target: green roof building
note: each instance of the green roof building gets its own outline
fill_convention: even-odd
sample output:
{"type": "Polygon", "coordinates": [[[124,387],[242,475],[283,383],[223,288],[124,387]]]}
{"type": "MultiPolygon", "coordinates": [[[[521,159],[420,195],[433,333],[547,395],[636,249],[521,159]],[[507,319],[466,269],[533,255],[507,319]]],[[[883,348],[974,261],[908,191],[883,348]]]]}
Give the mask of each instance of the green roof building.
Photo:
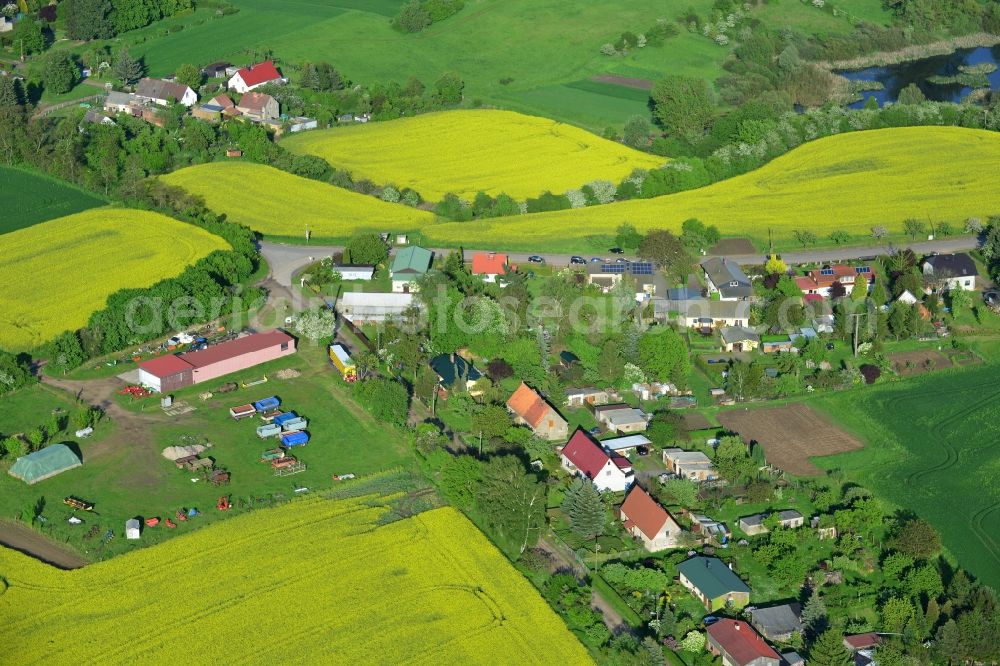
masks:
{"type": "Polygon", "coordinates": [[[707,610],[714,611],[724,607],[740,609],[746,606],[749,602],[750,589],[727,565],[717,558],[711,557],[696,556],[678,565],[681,583],[703,602],[707,610]]]}
{"type": "Polygon", "coordinates": [[[70,448],[63,444],[53,444],[43,449],[17,459],[10,469],[9,474],[31,485],[73,468],[81,466],[82,462],[70,448]]]}
{"type": "Polygon", "coordinates": [[[433,251],[417,246],[409,246],[398,251],[393,258],[390,269],[390,273],[394,292],[406,292],[413,291],[412,287],[418,278],[425,274],[429,270],[433,257],[433,251]]]}

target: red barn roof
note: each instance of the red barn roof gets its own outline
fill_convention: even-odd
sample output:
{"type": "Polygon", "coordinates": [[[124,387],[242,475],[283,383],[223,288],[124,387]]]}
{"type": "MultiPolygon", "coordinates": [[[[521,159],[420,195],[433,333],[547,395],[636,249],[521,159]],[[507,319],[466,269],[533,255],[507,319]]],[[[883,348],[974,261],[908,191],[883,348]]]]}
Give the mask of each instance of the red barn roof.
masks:
{"type": "Polygon", "coordinates": [[[729,619],[722,619],[708,627],[707,631],[714,641],[728,653],[737,666],[741,666],[760,658],[769,658],[778,661],[780,657],[748,623],[729,619]]]}
{"type": "Polygon", "coordinates": [[[561,452],[573,465],[589,478],[596,479],[610,458],[609,454],[582,429],[577,429],[561,452]]]}
{"type": "Polygon", "coordinates": [[[237,72],[247,86],[253,86],[281,78],[281,76],[275,67],[272,61],[266,61],[261,63],[242,68],[237,72]]]}
{"type": "Polygon", "coordinates": [[[155,358],[139,363],[138,367],[144,371],[158,378],[166,378],[192,369],[192,365],[177,355],[167,355],[155,358]]]}
{"type": "Polygon", "coordinates": [[[501,275],[506,273],[506,266],[508,258],[506,254],[484,253],[478,253],[473,256],[471,273],[475,275],[501,275]]]}
{"type": "Polygon", "coordinates": [[[631,490],[621,507],[621,512],[627,516],[628,521],[639,527],[640,531],[649,539],[654,539],[662,528],[671,518],[668,512],[664,509],[637,484],[631,490]]]}
{"type": "Polygon", "coordinates": [[[225,360],[256,352],[285,343],[292,343],[294,339],[287,334],[279,330],[274,330],[266,332],[255,334],[211,346],[203,350],[183,354],[182,359],[195,368],[201,368],[225,360]]]}
{"type": "Polygon", "coordinates": [[[872,632],[844,636],[843,641],[848,648],[855,651],[869,648],[877,646],[880,642],[879,637],[876,633],[872,632]]]}

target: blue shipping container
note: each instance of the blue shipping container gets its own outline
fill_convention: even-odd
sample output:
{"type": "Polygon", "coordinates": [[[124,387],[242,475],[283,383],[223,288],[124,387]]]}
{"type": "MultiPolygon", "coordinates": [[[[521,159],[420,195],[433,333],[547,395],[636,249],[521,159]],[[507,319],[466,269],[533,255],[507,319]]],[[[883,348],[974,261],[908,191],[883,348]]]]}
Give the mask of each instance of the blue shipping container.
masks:
{"type": "Polygon", "coordinates": [[[275,396],[268,397],[252,404],[257,411],[261,412],[277,408],[280,404],[280,400],[275,396]]]}
{"type": "Polygon", "coordinates": [[[298,418],[297,414],[293,411],[289,412],[285,412],[274,418],[273,423],[280,426],[286,422],[293,420],[298,418]]]}
{"type": "Polygon", "coordinates": [[[284,446],[290,447],[298,445],[305,445],[309,440],[309,434],[303,431],[298,431],[283,435],[280,440],[284,446]]]}

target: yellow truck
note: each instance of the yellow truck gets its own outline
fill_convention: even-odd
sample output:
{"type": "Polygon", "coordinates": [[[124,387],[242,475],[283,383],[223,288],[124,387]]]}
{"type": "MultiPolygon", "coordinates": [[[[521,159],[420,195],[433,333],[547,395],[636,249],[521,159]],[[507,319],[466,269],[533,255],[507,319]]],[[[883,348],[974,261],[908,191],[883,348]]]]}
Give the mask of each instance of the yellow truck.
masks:
{"type": "Polygon", "coordinates": [[[357,369],[352,359],[345,349],[339,344],[332,344],[329,348],[329,355],[333,364],[338,370],[345,381],[352,382],[357,379],[357,369]]]}

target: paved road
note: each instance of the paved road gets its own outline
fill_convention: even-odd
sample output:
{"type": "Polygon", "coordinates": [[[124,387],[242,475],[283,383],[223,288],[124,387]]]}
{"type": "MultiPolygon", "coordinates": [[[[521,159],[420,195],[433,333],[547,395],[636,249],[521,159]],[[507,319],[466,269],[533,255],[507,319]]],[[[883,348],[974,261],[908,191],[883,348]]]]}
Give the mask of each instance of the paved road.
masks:
{"type": "MultiPolygon", "coordinates": [[[[978,240],[970,235],[932,241],[925,241],[894,246],[887,244],[864,247],[836,248],[796,251],[782,254],[783,259],[790,264],[796,264],[857,259],[883,254],[896,247],[910,247],[916,254],[943,253],[969,250],[978,246],[978,240]]],[[[291,286],[293,273],[314,261],[342,250],[342,246],[323,246],[293,245],[265,242],[261,244],[261,250],[270,267],[270,277],[280,285],[291,286]]],[[[560,266],[569,265],[571,254],[540,253],[548,264],[560,266]]],[[[728,257],[740,264],[762,263],[765,257],[761,255],[732,255],[728,257]]],[[[526,263],[530,253],[507,253],[513,263],[526,263]]],[[[489,250],[465,249],[464,254],[465,260],[470,260],[472,254],[489,250]]],[[[430,248],[437,254],[448,254],[453,248],[430,248]]],[[[588,253],[580,255],[589,261],[593,255],[588,253]]]]}

